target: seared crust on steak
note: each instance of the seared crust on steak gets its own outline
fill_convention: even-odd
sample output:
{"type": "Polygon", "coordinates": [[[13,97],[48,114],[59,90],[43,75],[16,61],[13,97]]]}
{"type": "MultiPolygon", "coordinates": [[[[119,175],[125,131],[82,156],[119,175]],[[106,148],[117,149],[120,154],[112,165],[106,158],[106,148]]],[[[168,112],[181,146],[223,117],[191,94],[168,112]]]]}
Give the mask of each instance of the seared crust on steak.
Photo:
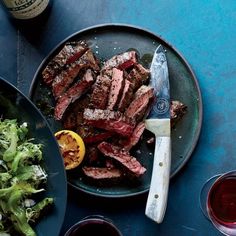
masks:
{"type": "Polygon", "coordinates": [[[128,75],[127,78],[132,84],[133,85],[133,89],[136,91],[139,87],[147,82],[149,78],[150,72],[149,70],[145,68],[140,64],[135,64],[133,68],[128,75]]]}
{"type": "Polygon", "coordinates": [[[94,70],[99,70],[99,67],[97,61],[94,56],[91,50],[92,49],[89,49],[78,60],[70,65],[63,71],[53,80],[52,87],[53,94],[56,99],[60,96],[65,92],[67,91],[67,90],[74,81],[75,79],[78,75],[81,70],[84,69],[90,68],[94,70]]]}
{"type": "Polygon", "coordinates": [[[55,77],[63,68],[66,64],[69,64],[75,61],[79,58],[89,49],[85,41],[81,41],[77,42],[74,42],[65,44],[65,45],[62,49],[49,63],[43,71],[42,73],[43,81],[50,86],[55,77]]]}
{"type": "Polygon", "coordinates": [[[130,118],[125,117],[123,114],[118,111],[114,111],[97,109],[90,109],[86,108],[83,115],[84,119],[87,124],[92,126],[110,131],[115,132],[123,136],[129,136],[131,135],[133,131],[135,126],[135,122],[130,118]]]}
{"type": "Polygon", "coordinates": [[[137,176],[139,176],[145,173],[146,169],[139,163],[137,159],[129,154],[126,150],[122,149],[121,148],[106,142],[103,142],[98,145],[98,149],[106,156],[110,157],[116,160],[128,169],[134,174],[137,176]]]}
{"type": "Polygon", "coordinates": [[[83,95],[92,85],[94,81],[92,74],[92,72],[89,68],[89,70],[87,70],[83,78],[80,80],[75,84],[65,93],[59,98],[55,108],[54,116],[56,120],[61,120],[62,117],[68,106],[83,95]]]}
{"type": "Polygon", "coordinates": [[[145,124],[142,120],[142,122],[138,123],[133,132],[131,136],[124,140],[120,140],[122,141],[118,144],[126,150],[128,151],[138,143],[145,129],[145,124]]]}
{"type": "Polygon", "coordinates": [[[154,90],[152,87],[144,85],[142,85],[136,92],[134,95],[134,98],[127,109],[126,108],[125,115],[128,117],[132,117],[137,121],[143,118],[144,115],[146,110],[148,110],[150,103],[154,96],[154,90]]]}
{"type": "Polygon", "coordinates": [[[118,68],[119,69],[124,70],[132,66],[137,63],[137,59],[136,52],[134,51],[130,51],[117,55],[113,56],[111,59],[107,60],[102,68],[102,71],[106,70],[110,70],[114,68],[118,68]]]}
{"type": "Polygon", "coordinates": [[[132,100],[133,92],[133,87],[131,83],[131,82],[126,79],[125,80],[124,87],[120,101],[118,105],[118,110],[122,112],[124,112],[126,108],[127,108],[129,104],[132,100]]]}
{"type": "Polygon", "coordinates": [[[92,94],[91,93],[90,105],[89,105],[91,108],[104,109],[106,108],[108,101],[109,91],[110,93],[111,80],[108,76],[104,75],[104,76],[99,75],[98,77],[97,75],[96,83],[94,84],[92,94]]]}
{"type": "Polygon", "coordinates": [[[119,99],[123,90],[124,84],[123,71],[119,70],[120,69],[113,68],[112,73],[112,77],[110,91],[108,101],[107,109],[109,110],[113,110],[116,106],[116,105],[119,101],[119,99]]]}
{"type": "Polygon", "coordinates": [[[171,126],[174,127],[178,121],[182,118],[187,111],[187,106],[179,101],[173,100],[175,101],[171,101],[170,108],[171,122],[171,126]]]}

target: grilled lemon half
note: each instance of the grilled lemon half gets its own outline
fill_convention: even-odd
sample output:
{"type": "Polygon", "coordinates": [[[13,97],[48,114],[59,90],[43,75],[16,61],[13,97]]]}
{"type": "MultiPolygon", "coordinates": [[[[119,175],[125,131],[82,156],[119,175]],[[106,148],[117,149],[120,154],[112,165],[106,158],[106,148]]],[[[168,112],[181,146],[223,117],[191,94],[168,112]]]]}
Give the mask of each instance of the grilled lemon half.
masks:
{"type": "Polygon", "coordinates": [[[83,141],[81,137],[76,133],[70,130],[62,130],[55,133],[55,136],[59,145],[61,153],[63,157],[65,169],[68,170],[72,169],[80,165],[80,164],[84,158],[85,154],[85,146],[83,141]]]}

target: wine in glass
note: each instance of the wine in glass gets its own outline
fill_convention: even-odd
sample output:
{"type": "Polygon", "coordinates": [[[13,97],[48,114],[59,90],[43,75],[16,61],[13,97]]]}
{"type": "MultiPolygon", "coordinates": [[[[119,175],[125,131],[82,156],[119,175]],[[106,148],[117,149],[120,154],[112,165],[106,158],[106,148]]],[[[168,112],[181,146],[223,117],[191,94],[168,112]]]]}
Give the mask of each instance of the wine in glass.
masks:
{"type": "Polygon", "coordinates": [[[203,187],[201,192],[200,199],[201,208],[203,212],[211,221],[216,228],[222,233],[229,236],[236,236],[236,170],[232,171],[219,175],[215,176],[208,180],[203,187]]]}

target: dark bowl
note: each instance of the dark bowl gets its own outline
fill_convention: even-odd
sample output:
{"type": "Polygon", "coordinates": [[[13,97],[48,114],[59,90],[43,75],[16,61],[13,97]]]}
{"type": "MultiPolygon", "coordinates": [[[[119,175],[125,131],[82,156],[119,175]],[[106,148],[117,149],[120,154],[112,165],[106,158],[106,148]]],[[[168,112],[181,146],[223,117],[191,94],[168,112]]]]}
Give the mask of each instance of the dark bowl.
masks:
{"type": "Polygon", "coordinates": [[[63,161],[56,141],[46,121],[34,104],[16,88],[0,77],[0,118],[17,119],[19,123],[27,122],[29,130],[29,137],[35,138],[35,142],[43,144],[43,156],[44,160],[43,164],[48,176],[47,186],[45,187],[46,191],[39,197],[54,197],[54,205],[51,211],[49,211],[47,215],[40,220],[34,228],[38,236],[54,236],[59,235],[64,218],[66,206],[67,194],[67,184],[63,161]]]}

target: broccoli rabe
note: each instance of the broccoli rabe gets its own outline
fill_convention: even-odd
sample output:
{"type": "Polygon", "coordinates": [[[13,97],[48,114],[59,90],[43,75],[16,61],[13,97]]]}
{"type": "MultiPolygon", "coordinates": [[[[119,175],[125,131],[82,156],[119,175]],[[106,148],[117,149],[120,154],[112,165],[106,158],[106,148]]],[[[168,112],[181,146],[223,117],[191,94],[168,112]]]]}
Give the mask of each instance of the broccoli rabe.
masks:
{"type": "Polygon", "coordinates": [[[31,138],[27,140],[27,124],[25,123],[19,126],[16,120],[0,120],[0,235],[11,233],[13,229],[22,235],[31,236],[35,236],[36,234],[29,222],[35,222],[43,211],[53,204],[53,198],[45,198],[36,204],[35,206],[29,207],[24,206],[23,202],[30,197],[32,198],[35,194],[44,191],[43,186],[47,180],[47,176],[41,165],[42,155],[42,145],[33,143],[31,138]]]}

